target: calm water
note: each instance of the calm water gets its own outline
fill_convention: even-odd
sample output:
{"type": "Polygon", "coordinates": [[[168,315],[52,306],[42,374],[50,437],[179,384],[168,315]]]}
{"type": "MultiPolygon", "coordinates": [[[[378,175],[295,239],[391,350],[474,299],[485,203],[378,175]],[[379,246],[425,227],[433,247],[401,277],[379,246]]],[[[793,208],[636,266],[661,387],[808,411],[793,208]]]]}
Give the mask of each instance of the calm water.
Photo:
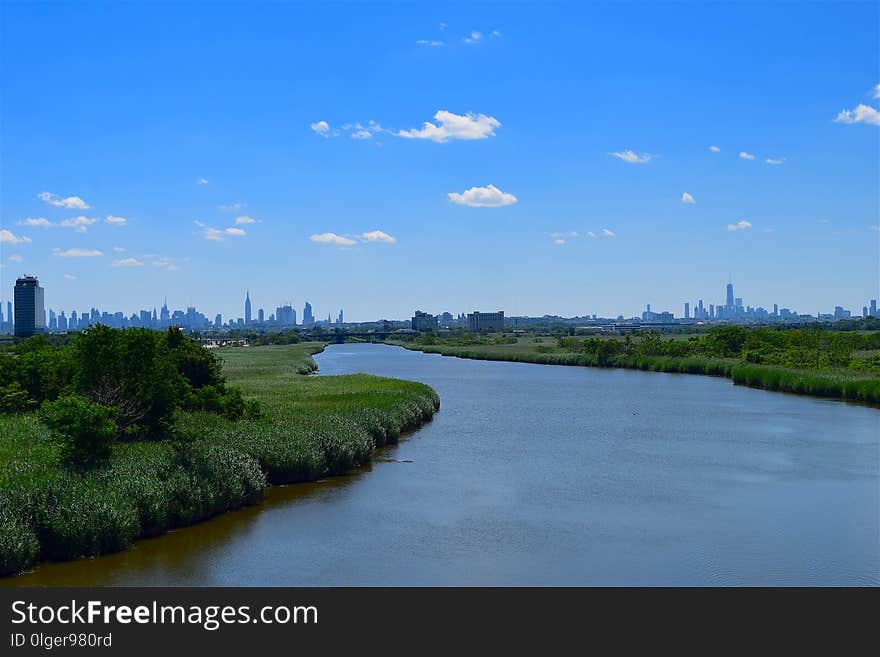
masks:
{"type": "Polygon", "coordinates": [[[137,544],[131,551],[87,561],[46,565],[13,582],[19,584],[69,583],[119,585],[561,585],[694,584],[879,585],[880,573],[880,411],[866,407],[737,387],[725,380],[707,377],[452,359],[379,345],[338,345],[317,356],[322,375],[365,372],[427,382],[439,392],[443,407],[432,422],[398,446],[381,451],[377,462],[350,476],[313,484],[272,489],[268,503],[137,544]]]}

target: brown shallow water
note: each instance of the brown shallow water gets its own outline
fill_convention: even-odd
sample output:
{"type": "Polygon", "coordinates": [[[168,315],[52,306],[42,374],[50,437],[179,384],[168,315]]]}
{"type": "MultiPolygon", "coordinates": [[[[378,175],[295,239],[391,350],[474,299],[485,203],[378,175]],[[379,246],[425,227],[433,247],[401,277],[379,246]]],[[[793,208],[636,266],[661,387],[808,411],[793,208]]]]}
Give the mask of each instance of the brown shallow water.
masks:
{"type": "Polygon", "coordinates": [[[436,388],[444,405],[433,421],[397,446],[381,451],[374,463],[350,475],[317,483],[272,489],[266,503],[138,543],[126,552],[82,561],[40,565],[32,573],[2,581],[7,585],[492,585],[712,585],[880,585],[880,410],[861,406],[739,387],[722,378],[453,359],[379,345],[336,345],[317,357],[322,374],[364,372],[422,381],[436,388]]]}

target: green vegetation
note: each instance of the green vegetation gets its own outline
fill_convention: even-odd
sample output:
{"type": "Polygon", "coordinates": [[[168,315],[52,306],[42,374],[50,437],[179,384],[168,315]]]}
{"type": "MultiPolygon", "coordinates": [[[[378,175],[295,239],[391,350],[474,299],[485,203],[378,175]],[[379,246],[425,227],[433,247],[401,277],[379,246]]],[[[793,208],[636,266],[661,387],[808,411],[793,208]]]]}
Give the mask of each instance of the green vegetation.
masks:
{"type": "Polygon", "coordinates": [[[546,337],[526,336],[422,335],[408,341],[395,337],[395,344],[431,353],[475,359],[513,361],[546,364],[625,368],[667,372],[724,376],[739,384],[772,390],[845,399],[880,404],[880,331],[868,332],[815,329],[746,328],[739,326],[711,327],[702,333],[665,338],[650,332],[627,336],[586,337],[562,335],[546,337]]]}
{"type": "Polygon", "coordinates": [[[183,337],[180,343],[168,334],[141,334],[146,342],[105,332],[103,339],[78,346],[79,335],[67,346],[55,347],[37,339],[0,353],[0,486],[0,575],[17,573],[39,560],[69,559],[123,549],[136,539],[186,525],[262,500],[267,484],[307,481],[342,473],[369,460],[375,447],[396,441],[401,433],[418,427],[440,407],[436,392],[422,384],[363,375],[327,377],[301,376],[317,369],[312,356],[324,347],[317,343],[221,349],[222,372],[216,355],[183,337]],[[169,377],[171,385],[146,378],[135,383],[113,378],[108,363],[169,377]],[[144,409],[143,399],[157,400],[162,412],[144,409]],[[77,357],[89,353],[89,367],[82,367],[77,357]],[[127,350],[138,352],[127,360],[127,350]]]}

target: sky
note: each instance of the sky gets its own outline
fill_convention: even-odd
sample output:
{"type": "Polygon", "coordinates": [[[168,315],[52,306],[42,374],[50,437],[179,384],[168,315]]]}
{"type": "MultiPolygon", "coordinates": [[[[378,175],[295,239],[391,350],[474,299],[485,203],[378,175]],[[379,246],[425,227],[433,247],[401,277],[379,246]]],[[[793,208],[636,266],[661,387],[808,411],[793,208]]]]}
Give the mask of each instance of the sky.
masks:
{"type": "Polygon", "coordinates": [[[858,312],[880,289],[880,61],[878,4],[438,3],[258,4],[2,3],[0,162],[0,300],[9,300],[17,275],[38,275],[49,309],[122,311],[195,305],[209,316],[241,317],[247,289],[255,309],[311,302],[318,319],[344,309],[347,322],[410,317],[415,308],[436,313],[505,310],[508,315],[635,315],[647,305],[682,315],[684,302],[723,303],[728,276],[746,305],[788,307],[803,313],[831,312],[836,304],[858,312]]]}

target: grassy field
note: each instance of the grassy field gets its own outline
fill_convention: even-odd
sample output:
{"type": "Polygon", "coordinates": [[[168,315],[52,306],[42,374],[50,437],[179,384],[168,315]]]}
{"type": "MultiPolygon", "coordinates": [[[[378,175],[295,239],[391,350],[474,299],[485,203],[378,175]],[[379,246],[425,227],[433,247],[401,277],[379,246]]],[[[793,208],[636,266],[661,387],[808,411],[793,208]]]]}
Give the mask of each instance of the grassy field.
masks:
{"type": "MultiPolygon", "coordinates": [[[[872,372],[843,367],[799,368],[747,362],[740,358],[697,355],[679,356],[640,354],[616,354],[603,358],[566,346],[560,346],[555,337],[520,337],[505,344],[478,344],[458,345],[450,344],[422,345],[411,342],[393,341],[388,343],[424,352],[478,360],[497,360],[543,364],[623,368],[652,371],[720,376],[732,379],[734,383],[763,389],[857,401],[880,405],[880,376],[872,372]]],[[[856,357],[869,358],[875,354],[874,349],[853,352],[856,357]]],[[[684,341],[688,336],[674,336],[669,341],[684,341]]]]}
{"type": "Polygon", "coordinates": [[[310,481],[342,473],[368,461],[376,447],[397,441],[401,433],[419,427],[440,407],[436,393],[423,384],[363,375],[324,377],[303,376],[316,368],[311,355],[323,349],[320,343],[224,349],[221,353],[229,383],[241,388],[247,398],[259,400],[262,410],[260,418],[231,422],[211,413],[182,413],[177,422],[180,435],[192,437],[171,441],[116,443],[109,465],[80,473],[62,466],[57,443],[33,413],[0,416],[0,575],[17,573],[38,561],[70,559],[124,549],[136,539],[202,520],[222,512],[260,501],[268,484],[310,481]]]}

